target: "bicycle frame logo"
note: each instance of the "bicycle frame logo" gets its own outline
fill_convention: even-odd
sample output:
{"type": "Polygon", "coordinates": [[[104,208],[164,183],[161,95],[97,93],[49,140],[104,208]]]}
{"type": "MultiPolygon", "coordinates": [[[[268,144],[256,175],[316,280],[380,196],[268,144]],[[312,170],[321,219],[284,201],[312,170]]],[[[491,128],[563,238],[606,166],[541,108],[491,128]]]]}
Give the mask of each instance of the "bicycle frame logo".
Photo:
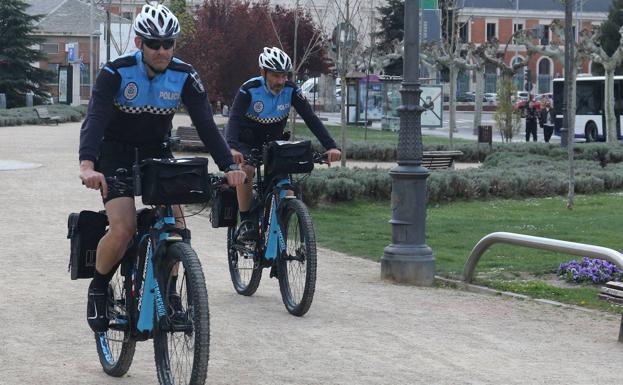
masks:
{"type": "MultiPolygon", "coordinates": [[[[166,315],[166,311],[163,299],[159,285],[154,275],[153,260],[153,250],[157,248],[160,241],[164,240],[168,237],[168,233],[161,233],[159,241],[154,248],[149,240],[146,261],[146,271],[142,294],[140,298],[139,307],[139,318],[137,328],[140,332],[145,332],[153,330],[154,315],[154,310],[156,310],[157,318],[159,320],[166,315]]],[[[166,216],[164,220],[159,221],[154,225],[155,229],[160,230],[166,225],[175,225],[175,218],[166,216]]]]}
{"type": "Polygon", "coordinates": [[[290,179],[282,179],[277,184],[279,191],[279,196],[277,200],[274,194],[271,200],[271,207],[268,220],[268,235],[265,240],[265,250],[264,257],[268,260],[272,260],[276,259],[278,255],[278,251],[282,251],[286,250],[286,244],[277,216],[277,206],[286,196],[287,190],[283,187],[290,184],[290,179]]]}

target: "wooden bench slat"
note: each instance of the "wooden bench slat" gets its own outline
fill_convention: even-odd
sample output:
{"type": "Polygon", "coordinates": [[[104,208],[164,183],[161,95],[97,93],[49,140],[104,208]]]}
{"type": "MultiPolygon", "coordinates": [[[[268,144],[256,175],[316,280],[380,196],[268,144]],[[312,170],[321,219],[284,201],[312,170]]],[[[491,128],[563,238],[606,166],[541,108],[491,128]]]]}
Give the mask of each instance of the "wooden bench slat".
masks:
{"type": "Polygon", "coordinates": [[[619,305],[623,305],[623,298],[615,297],[605,294],[598,294],[598,298],[601,300],[604,300],[610,303],[616,304],[619,305]]]}
{"type": "Polygon", "coordinates": [[[611,281],[610,281],[605,284],[606,288],[607,287],[618,290],[622,290],[623,292],[623,282],[611,281]]]}
{"type": "Polygon", "coordinates": [[[617,297],[623,299],[623,290],[614,289],[607,287],[603,287],[599,290],[601,294],[605,294],[613,297],[617,297]]]}

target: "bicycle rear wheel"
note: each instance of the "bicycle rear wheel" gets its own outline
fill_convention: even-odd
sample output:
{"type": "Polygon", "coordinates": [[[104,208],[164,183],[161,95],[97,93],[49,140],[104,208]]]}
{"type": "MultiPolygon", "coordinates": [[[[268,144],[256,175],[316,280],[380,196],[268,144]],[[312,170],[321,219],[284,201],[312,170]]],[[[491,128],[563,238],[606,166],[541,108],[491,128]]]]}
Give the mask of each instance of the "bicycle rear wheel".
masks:
{"type": "Polygon", "coordinates": [[[135,351],[136,341],[131,338],[131,333],[129,311],[127,305],[129,298],[126,284],[120,268],[118,268],[109,285],[109,301],[108,313],[111,321],[109,330],[103,333],[95,333],[95,338],[99,359],[105,373],[111,376],[120,377],[127,373],[131,365],[135,351]]]}
{"type": "Polygon", "coordinates": [[[281,211],[281,223],[287,249],[279,257],[277,263],[279,284],[283,302],[288,312],[296,316],[301,316],[308,312],[312,302],[315,290],[317,257],[316,248],[315,233],[311,217],[307,208],[300,199],[287,199],[281,211]]]}
{"type": "Polygon", "coordinates": [[[159,273],[159,283],[167,314],[154,329],[154,348],[157,373],[160,384],[172,385],[187,384],[204,384],[207,376],[210,335],[208,296],[204,276],[200,262],[195,252],[188,243],[178,242],[169,246],[165,259],[160,262],[159,273]],[[173,312],[169,294],[174,290],[180,295],[182,307],[178,313],[173,312]],[[173,276],[177,276],[174,289],[172,287],[172,280],[173,276]]]}
{"type": "Polygon", "coordinates": [[[258,262],[257,249],[256,245],[243,245],[239,244],[235,241],[236,233],[236,227],[229,227],[227,236],[228,264],[231,278],[234,288],[238,294],[249,296],[253,295],[256,291],[261,280],[262,274],[262,268],[258,262]]]}

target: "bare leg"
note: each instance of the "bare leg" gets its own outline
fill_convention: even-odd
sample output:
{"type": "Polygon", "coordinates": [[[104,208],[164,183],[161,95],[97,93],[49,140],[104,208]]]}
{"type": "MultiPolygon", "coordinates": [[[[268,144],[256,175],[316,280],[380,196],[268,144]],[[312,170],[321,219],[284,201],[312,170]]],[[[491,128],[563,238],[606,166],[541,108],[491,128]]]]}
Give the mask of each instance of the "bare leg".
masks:
{"type": "Polygon", "coordinates": [[[245,165],[242,167],[247,176],[247,182],[243,185],[237,186],[236,190],[237,192],[237,197],[238,201],[239,211],[244,212],[248,212],[251,207],[251,203],[253,180],[255,169],[251,166],[245,165]]]}
{"type": "Polygon", "coordinates": [[[123,256],[130,241],[134,235],[136,230],[136,212],[133,198],[123,197],[110,200],[105,205],[109,223],[109,230],[106,234],[100,241],[97,248],[96,263],[96,270],[101,274],[107,274],[117,263],[123,256]]]}

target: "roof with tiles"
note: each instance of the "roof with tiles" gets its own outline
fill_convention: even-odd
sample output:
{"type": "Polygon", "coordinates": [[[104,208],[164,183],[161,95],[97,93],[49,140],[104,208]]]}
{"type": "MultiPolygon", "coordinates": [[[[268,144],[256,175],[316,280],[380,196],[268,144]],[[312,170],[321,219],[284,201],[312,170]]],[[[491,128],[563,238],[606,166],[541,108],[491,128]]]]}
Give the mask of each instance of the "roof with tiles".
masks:
{"type": "MultiPolygon", "coordinates": [[[[518,1],[518,8],[521,10],[559,11],[564,11],[564,6],[560,0],[464,0],[465,7],[476,8],[504,9],[515,10],[517,5],[515,1],[518,1]]],[[[578,6],[577,11],[587,12],[607,13],[611,2],[607,0],[585,0],[581,7],[578,6]]]]}
{"type": "MultiPolygon", "coordinates": [[[[26,12],[33,15],[43,15],[37,26],[41,33],[48,34],[75,35],[88,35],[93,30],[97,30],[99,23],[103,23],[106,19],[106,15],[104,11],[95,7],[93,9],[93,27],[91,27],[90,17],[91,7],[89,3],[81,0],[25,0],[32,6],[26,9],[26,12]]],[[[127,23],[130,21],[113,16],[115,22],[123,21],[127,23]]]]}

